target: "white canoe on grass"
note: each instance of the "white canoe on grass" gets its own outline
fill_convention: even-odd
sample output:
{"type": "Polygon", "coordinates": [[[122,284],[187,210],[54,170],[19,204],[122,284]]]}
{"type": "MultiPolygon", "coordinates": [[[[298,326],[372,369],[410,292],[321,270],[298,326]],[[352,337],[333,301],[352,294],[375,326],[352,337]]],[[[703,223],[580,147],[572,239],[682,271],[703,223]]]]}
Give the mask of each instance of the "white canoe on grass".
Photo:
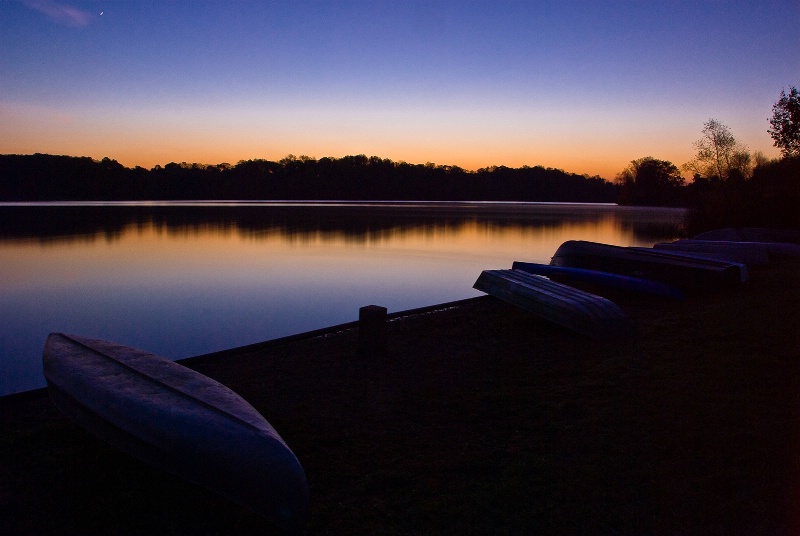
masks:
{"type": "Polygon", "coordinates": [[[47,339],[43,354],[43,369],[51,398],[57,407],[81,426],[124,451],[155,466],[212,490],[264,516],[276,526],[290,533],[298,533],[304,530],[309,510],[309,490],[304,472],[296,457],[271,425],[248,403],[234,392],[216,381],[172,361],[140,350],[104,341],[53,332],[47,339]]]}
{"type": "Polygon", "coordinates": [[[633,328],[624,312],[613,302],[605,298],[518,269],[510,270],[484,270],[474,284],[474,288],[526,310],[540,317],[574,331],[596,339],[626,337],[634,334],[633,328]]]}

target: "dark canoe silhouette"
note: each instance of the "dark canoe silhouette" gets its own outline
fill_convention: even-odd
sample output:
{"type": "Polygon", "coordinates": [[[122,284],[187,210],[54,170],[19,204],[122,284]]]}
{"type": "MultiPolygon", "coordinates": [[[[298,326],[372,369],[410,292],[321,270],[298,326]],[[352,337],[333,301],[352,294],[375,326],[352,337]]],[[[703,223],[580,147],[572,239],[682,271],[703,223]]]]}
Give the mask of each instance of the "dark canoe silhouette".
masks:
{"type": "Polygon", "coordinates": [[[553,281],[542,276],[531,274],[521,270],[484,270],[474,284],[474,288],[526,310],[540,317],[587,336],[598,339],[631,336],[634,332],[633,327],[624,313],[615,303],[605,298],[553,281]]]}
{"type": "Polygon", "coordinates": [[[291,534],[304,531],[309,511],[309,490],[304,472],[296,457],[272,426],[249,404],[233,391],[212,379],[167,359],[136,349],[104,341],[53,332],[46,340],[43,355],[43,370],[51,398],[57,407],[81,426],[124,451],[155,466],[212,490],[264,516],[275,525],[291,534]]]}
{"type": "Polygon", "coordinates": [[[800,245],[792,243],[748,241],[727,241],[684,239],[672,242],[655,244],[653,248],[683,252],[692,252],[705,255],[709,254],[723,256],[749,264],[766,264],[772,261],[787,258],[800,258],[800,245]]]}
{"type": "Polygon", "coordinates": [[[748,279],[746,265],[727,261],[705,258],[698,254],[670,252],[650,249],[623,247],[584,241],[567,241],[560,246],[552,257],[550,265],[590,269],[662,282],[684,290],[711,290],[735,287],[748,279]]]}
{"type": "Polygon", "coordinates": [[[686,298],[684,293],[672,286],[660,282],[629,276],[582,268],[576,268],[515,261],[511,269],[519,270],[538,275],[544,276],[559,282],[580,282],[632,292],[678,299],[686,298]]]}
{"type": "Polygon", "coordinates": [[[796,230],[784,230],[760,228],[724,228],[704,232],[695,236],[694,239],[699,240],[724,241],[763,242],[776,242],[800,244],[800,231],[796,230]]]}

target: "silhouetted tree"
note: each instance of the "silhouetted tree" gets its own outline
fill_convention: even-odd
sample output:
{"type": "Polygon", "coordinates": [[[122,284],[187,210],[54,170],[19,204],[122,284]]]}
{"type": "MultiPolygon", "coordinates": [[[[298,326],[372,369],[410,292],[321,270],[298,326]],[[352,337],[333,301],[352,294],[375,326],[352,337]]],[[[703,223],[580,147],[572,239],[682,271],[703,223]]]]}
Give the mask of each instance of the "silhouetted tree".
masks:
{"type": "Polygon", "coordinates": [[[753,163],[754,169],[762,165],[766,165],[773,160],[761,151],[755,151],[753,154],[753,163]]]}
{"type": "Polygon", "coordinates": [[[747,148],[740,144],[735,138],[728,127],[715,119],[709,119],[702,130],[703,136],[693,144],[697,152],[696,157],[683,165],[683,169],[707,178],[716,176],[723,180],[728,179],[732,170],[737,169],[741,174],[746,176],[745,170],[735,166],[749,162],[749,155],[746,159],[743,153],[748,153],[747,148]]]}
{"type": "Polygon", "coordinates": [[[771,127],[768,132],[774,141],[774,146],[780,148],[783,157],[791,157],[800,156],[800,93],[796,87],[791,87],[788,95],[782,89],[780,99],[773,105],[773,116],[770,120],[771,127]]]}
{"type": "Polygon", "coordinates": [[[672,162],[661,160],[649,156],[632,161],[627,168],[617,175],[616,181],[621,187],[619,203],[624,204],[670,206],[681,204],[683,200],[681,189],[685,181],[677,167],[672,162]]]}

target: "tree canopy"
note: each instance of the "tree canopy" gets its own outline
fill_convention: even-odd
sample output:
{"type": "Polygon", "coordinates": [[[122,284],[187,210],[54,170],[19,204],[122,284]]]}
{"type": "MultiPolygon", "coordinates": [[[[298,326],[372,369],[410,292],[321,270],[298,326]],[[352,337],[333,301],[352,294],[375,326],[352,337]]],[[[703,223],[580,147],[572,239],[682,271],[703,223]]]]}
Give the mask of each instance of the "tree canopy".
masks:
{"type": "Polygon", "coordinates": [[[693,144],[697,152],[695,157],[683,165],[683,169],[705,178],[711,178],[716,177],[722,180],[727,180],[734,175],[744,178],[748,177],[752,167],[750,154],[746,147],[737,141],[728,126],[713,118],[704,123],[702,131],[703,136],[693,144]]]}
{"type": "Polygon", "coordinates": [[[682,203],[680,188],[684,185],[685,180],[681,175],[679,169],[672,162],[661,160],[649,156],[634,160],[617,176],[616,181],[621,186],[620,203],[625,204],[664,206],[678,205],[682,203]]]}
{"type": "Polygon", "coordinates": [[[791,87],[788,95],[782,89],[780,99],[773,105],[773,114],[768,132],[774,141],[774,146],[780,149],[784,157],[795,157],[800,156],[800,93],[796,87],[791,87]]]}

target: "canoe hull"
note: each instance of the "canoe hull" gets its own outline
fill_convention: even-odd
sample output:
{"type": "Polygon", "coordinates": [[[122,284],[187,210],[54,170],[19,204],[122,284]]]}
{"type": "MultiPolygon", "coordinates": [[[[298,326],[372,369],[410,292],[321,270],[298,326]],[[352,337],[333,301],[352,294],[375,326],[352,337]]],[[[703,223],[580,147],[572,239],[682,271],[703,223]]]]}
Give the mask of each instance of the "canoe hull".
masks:
{"type": "Polygon", "coordinates": [[[625,314],[616,304],[602,297],[520,270],[484,270],[474,284],[474,288],[526,310],[546,320],[595,339],[625,337],[633,335],[634,331],[625,314]]]}
{"type": "Polygon", "coordinates": [[[760,242],[775,242],[800,244],[800,231],[794,230],[783,230],[760,228],[725,228],[708,231],[698,234],[693,239],[698,240],[727,241],[760,242]]]}
{"type": "Polygon", "coordinates": [[[297,459],[272,426],[251,406],[234,392],[211,379],[169,360],[138,350],[104,341],[55,333],[48,337],[43,354],[43,369],[51,397],[56,406],[79,425],[123,451],[159,468],[219,493],[264,516],[278,527],[289,532],[301,532],[307,519],[309,507],[309,494],[305,475],[297,459]]]}
{"type": "Polygon", "coordinates": [[[693,255],[623,247],[584,241],[566,241],[558,248],[551,260],[551,265],[595,270],[661,282],[684,290],[709,290],[736,287],[747,279],[747,269],[742,264],[704,258],[693,255]]]}
{"type": "Polygon", "coordinates": [[[771,261],[787,258],[800,258],[800,245],[791,243],[765,242],[721,241],[684,239],[668,243],[655,244],[654,248],[710,254],[726,255],[731,259],[738,259],[742,262],[749,264],[767,264],[771,261]]]}
{"type": "Polygon", "coordinates": [[[569,281],[585,283],[632,292],[676,299],[684,299],[684,294],[676,288],[662,283],[629,276],[588,269],[567,267],[515,261],[511,268],[534,274],[545,276],[557,281],[569,281]]]}

